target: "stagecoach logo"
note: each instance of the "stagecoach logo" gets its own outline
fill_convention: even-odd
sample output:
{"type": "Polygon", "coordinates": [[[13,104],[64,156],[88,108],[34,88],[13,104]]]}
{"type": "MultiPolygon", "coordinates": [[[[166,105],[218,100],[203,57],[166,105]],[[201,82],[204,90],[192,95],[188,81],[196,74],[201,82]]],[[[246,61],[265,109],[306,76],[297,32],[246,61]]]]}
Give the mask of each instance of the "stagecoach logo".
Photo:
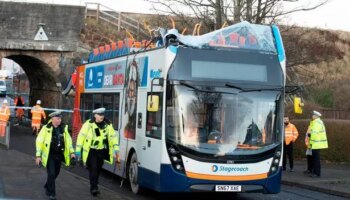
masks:
{"type": "Polygon", "coordinates": [[[213,173],[214,172],[222,172],[226,173],[237,172],[245,172],[249,171],[249,168],[247,167],[240,167],[224,166],[212,165],[211,169],[213,173]]]}
{"type": "Polygon", "coordinates": [[[217,165],[213,165],[212,167],[212,171],[215,172],[219,171],[218,170],[218,166],[217,165]]]}

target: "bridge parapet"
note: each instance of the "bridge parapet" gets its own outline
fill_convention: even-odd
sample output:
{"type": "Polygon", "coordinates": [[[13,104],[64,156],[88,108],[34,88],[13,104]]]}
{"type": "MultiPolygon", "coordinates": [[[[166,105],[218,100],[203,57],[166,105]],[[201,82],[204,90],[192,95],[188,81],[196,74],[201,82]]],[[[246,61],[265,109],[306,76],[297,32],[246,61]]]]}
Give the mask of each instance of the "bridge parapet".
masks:
{"type": "Polygon", "coordinates": [[[76,51],[78,46],[78,42],[72,42],[52,41],[38,41],[18,40],[14,40],[16,39],[10,40],[2,40],[0,37],[0,49],[13,50],[22,50],[29,51],[27,50],[34,51],[51,51],[68,52],[72,52],[76,51]]]}
{"type": "Polygon", "coordinates": [[[21,3],[19,2],[8,2],[0,1],[0,49],[15,49],[26,50],[49,51],[76,51],[80,38],[80,34],[85,15],[85,7],[81,6],[58,5],[50,4],[21,3]],[[46,37],[40,38],[38,39],[37,35],[41,27],[46,37]]]}

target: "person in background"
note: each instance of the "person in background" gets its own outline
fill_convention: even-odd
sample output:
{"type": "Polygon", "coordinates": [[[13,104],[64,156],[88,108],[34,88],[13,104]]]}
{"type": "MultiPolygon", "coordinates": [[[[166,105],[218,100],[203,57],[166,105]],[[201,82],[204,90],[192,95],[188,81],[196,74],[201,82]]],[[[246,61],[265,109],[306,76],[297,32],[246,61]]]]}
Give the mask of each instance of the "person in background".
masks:
{"type": "Polygon", "coordinates": [[[31,111],[32,117],[32,128],[33,132],[32,133],[33,135],[37,135],[39,130],[40,130],[42,118],[43,118],[45,122],[46,118],[46,115],[43,109],[40,105],[41,105],[41,100],[37,100],[36,103],[36,105],[32,107],[31,111]]]}
{"type": "Polygon", "coordinates": [[[5,137],[6,133],[6,129],[8,121],[10,117],[10,110],[8,106],[8,102],[6,98],[5,100],[4,98],[3,103],[0,109],[0,135],[1,137],[5,137]]]}
{"type": "Polygon", "coordinates": [[[293,147],[293,143],[297,140],[299,133],[298,135],[298,131],[294,124],[290,123],[289,117],[284,117],[285,135],[284,145],[283,162],[283,171],[287,170],[286,169],[287,160],[287,156],[288,156],[290,171],[291,172],[293,172],[294,171],[293,166],[294,168],[293,147]]]}
{"type": "Polygon", "coordinates": [[[312,161],[312,150],[309,142],[309,138],[308,134],[310,133],[310,126],[309,126],[305,135],[305,141],[306,149],[307,165],[307,169],[303,172],[306,174],[311,174],[313,170],[312,161]]]}
{"type": "Polygon", "coordinates": [[[70,134],[68,130],[68,125],[62,124],[62,116],[60,111],[57,111],[50,114],[49,117],[51,117],[50,121],[42,128],[36,139],[36,165],[40,166],[40,164],[47,168],[47,179],[46,183],[44,187],[49,198],[53,200],[56,199],[55,180],[58,176],[60,171],[61,166],[61,162],[64,161],[66,166],[70,166],[71,160],[75,158],[74,150],[72,144],[72,140],[70,134]]]}
{"type": "Polygon", "coordinates": [[[24,109],[20,107],[23,107],[25,102],[23,97],[21,97],[20,95],[18,96],[14,99],[14,104],[16,107],[15,109],[16,113],[17,123],[14,124],[14,126],[20,125],[18,124],[21,122],[22,122],[24,115],[24,109]]]}
{"type": "Polygon", "coordinates": [[[312,150],[312,164],[313,170],[311,175],[310,173],[310,177],[318,177],[318,179],[321,175],[320,151],[322,149],[326,149],[328,148],[328,144],[325,126],[323,122],[320,118],[322,116],[320,112],[316,111],[313,111],[312,116],[312,120],[309,127],[310,127],[308,134],[309,138],[309,143],[312,150]]]}

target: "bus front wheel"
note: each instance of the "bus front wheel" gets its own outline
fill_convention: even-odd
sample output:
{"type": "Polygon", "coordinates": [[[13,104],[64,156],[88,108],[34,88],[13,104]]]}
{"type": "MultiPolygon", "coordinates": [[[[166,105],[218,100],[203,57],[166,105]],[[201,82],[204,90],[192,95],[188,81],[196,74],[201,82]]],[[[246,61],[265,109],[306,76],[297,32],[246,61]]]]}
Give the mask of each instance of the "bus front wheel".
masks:
{"type": "Polygon", "coordinates": [[[134,154],[131,157],[130,162],[128,168],[128,176],[131,188],[133,193],[138,194],[140,194],[142,192],[141,188],[138,183],[138,164],[137,157],[136,153],[132,153],[134,154]]]}

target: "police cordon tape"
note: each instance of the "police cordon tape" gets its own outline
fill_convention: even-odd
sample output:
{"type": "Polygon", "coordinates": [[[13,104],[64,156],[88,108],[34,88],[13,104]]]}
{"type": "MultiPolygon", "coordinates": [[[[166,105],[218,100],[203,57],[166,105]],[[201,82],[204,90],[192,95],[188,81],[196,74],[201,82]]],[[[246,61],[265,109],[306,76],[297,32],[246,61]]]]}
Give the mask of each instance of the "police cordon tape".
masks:
{"type": "MultiPolygon", "coordinates": [[[[42,108],[43,110],[48,111],[59,111],[64,112],[71,113],[75,112],[72,110],[60,109],[46,108],[42,108]]],[[[18,108],[26,110],[32,110],[33,108],[34,107],[16,106],[9,106],[9,108],[18,108]]],[[[91,112],[94,110],[89,110],[77,109],[78,111],[83,112],[91,112]]],[[[107,110],[104,112],[110,112],[117,111],[119,110],[107,110]]]]}
{"type": "MultiPolygon", "coordinates": [[[[42,108],[43,110],[48,111],[58,111],[71,113],[74,111],[72,110],[58,109],[46,108],[42,108]]],[[[18,108],[26,110],[31,110],[34,108],[32,107],[28,107],[22,106],[24,107],[20,106],[9,106],[9,108],[18,108]]],[[[78,110],[80,111],[87,112],[91,111],[90,112],[93,110],[89,110],[83,111],[85,110],[78,110]]]]}

